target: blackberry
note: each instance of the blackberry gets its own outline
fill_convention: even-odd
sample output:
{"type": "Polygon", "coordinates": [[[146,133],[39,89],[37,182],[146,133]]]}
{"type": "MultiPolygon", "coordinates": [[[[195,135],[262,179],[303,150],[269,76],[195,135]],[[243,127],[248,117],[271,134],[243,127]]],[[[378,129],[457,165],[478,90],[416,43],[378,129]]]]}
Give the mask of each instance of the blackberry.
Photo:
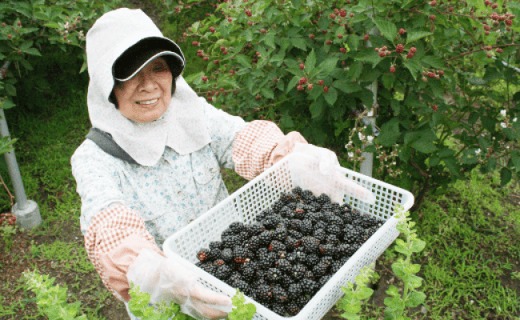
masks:
{"type": "Polygon", "coordinates": [[[287,236],[284,241],[285,247],[286,245],[287,250],[293,250],[301,246],[302,244],[302,240],[298,239],[295,238],[291,236],[287,236]]]}
{"type": "Polygon", "coordinates": [[[278,283],[283,275],[283,273],[278,269],[273,267],[268,269],[266,275],[266,280],[269,282],[267,283],[273,284],[278,283]]]}
{"type": "Polygon", "coordinates": [[[290,232],[292,230],[300,231],[301,230],[302,220],[298,219],[290,219],[287,227],[288,227],[289,230],[287,231],[290,232]]]}
{"type": "Polygon", "coordinates": [[[285,273],[287,273],[291,271],[292,270],[292,266],[290,262],[288,260],[284,259],[277,259],[274,265],[281,271],[285,273]]]}
{"type": "Polygon", "coordinates": [[[364,233],[364,231],[362,227],[357,226],[349,224],[345,226],[344,231],[344,238],[345,242],[352,244],[352,243],[363,242],[361,239],[364,233]]]}
{"type": "Polygon", "coordinates": [[[246,248],[242,246],[235,246],[233,249],[233,260],[235,263],[242,264],[249,260],[250,259],[252,255],[250,251],[246,248]]]}
{"type": "Polygon", "coordinates": [[[294,316],[298,314],[301,310],[301,309],[296,303],[292,302],[290,303],[288,303],[286,307],[286,311],[290,316],[294,316]]]}
{"type": "Polygon", "coordinates": [[[240,245],[241,243],[239,236],[235,234],[230,234],[228,235],[222,235],[222,242],[225,248],[226,247],[231,248],[235,246],[240,245]]]}
{"type": "Polygon", "coordinates": [[[315,265],[312,269],[313,272],[316,277],[321,277],[327,274],[328,273],[330,264],[322,261],[319,262],[319,263],[315,265]]]}
{"type": "Polygon", "coordinates": [[[307,295],[303,295],[298,297],[292,302],[296,303],[296,305],[302,309],[309,301],[310,300],[308,296],[307,295]]]}
{"type": "Polygon", "coordinates": [[[326,229],[319,228],[314,230],[313,231],[313,236],[319,240],[325,242],[326,238],[327,238],[328,234],[325,230],[326,229]]]}
{"type": "Polygon", "coordinates": [[[214,260],[221,259],[221,250],[217,248],[212,248],[214,249],[209,249],[209,251],[207,255],[207,259],[212,260],[210,261],[214,260]]]}
{"type": "Polygon", "coordinates": [[[344,257],[349,257],[355,252],[350,244],[346,243],[342,243],[338,246],[337,250],[338,254],[339,254],[344,257]]]}
{"type": "Polygon", "coordinates": [[[273,297],[275,302],[283,303],[287,302],[288,298],[288,296],[287,292],[281,285],[277,284],[272,287],[272,289],[273,297]]]}
{"type": "Polygon", "coordinates": [[[222,250],[224,247],[221,241],[213,241],[209,243],[209,249],[212,250],[217,249],[222,250]]]}
{"type": "Polygon", "coordinates": [[[221,258],[227,263],[228,263],[232,262],[234,257],[233,256],[233,252],[231,248],[224,248],[221,252],[221,258]]]}
{"type": "Polygon", "coordinates": [[[210,253],[210,250],[207,248],[203,248],[199,250],[197,254],[197,259],[201,262],[205,262],[203,261],[209,260],[208,257],[210,253]]]}
{"type": "Polygon", "coordinates": [[[313,231],[313,225],[312,221],[308,219],[303,219],[302,222],[300,229],[301,233],[304,235],[311,235],[313,231]]]}
{"type": "Polygon", "coordinates": [[[290,193],[282,192],[279,198],[280,198],[280,200],[286,203],[292,202],[296,201],[295,195],[293,193],[289,192],[290,193]]]}
{"type": "Polygon", "coordinates": [[[245,243],[245,247],[252,251],[255,251],[261,247],[261,243],[259,237],[256,235],[252,235],[245,243]]]}
{"type": "Polygon", "coordinates": [[[242,276],[243,279],[249,283],[253,282],[256,278],[256,276],[257,266],[255,262],[250,261],[239,266],[238,270],[242,276]]]}
{"type": "Polygon", "coordinates": [[[221,266],[225,264],[225,261],[222,259],[217,259],[213,261],[213,264],[218,267],[219,266],[221,266]]]}
{"type": "Polygon", "coordinates": [[[266,216],[273,213],[273,212],[276,213],[280,212],[281,209],[285,206],[285,202],[283,200],[279,199],[275,201],[271,207],[271,209],[264,210],[264,216],[266,216]]]}
{"type": "Polygon", "coordinates": [[[282,303],[273,303],[270,307],[271,310],[281,316],[285,316],[287,312],[286,313],[286,308],[284,304],[282,303]]]}
{"type": "Polygon", "coordinates": [[[320,244],[320,240],[317,239],[317,238],[310,236],[304,236],[302,239],[302,246],[305,252],[308,253],[316,253],[318,250],[320,244]]]}
{"type": "Polygon", "coordinates": [[[319,245],[319,251],[320,255],[335,255],[337,251],[337,247],[335,245],[329,244],[319,245]]]}
{"type": "Polygon", "coordinates": [[[297,263],[302,263],[304,262],[306,258],[306,254],[305,252],[296,250],[297,251],[295,251],[288,253],[286,258],[289,262],[294,264],[297,263]]]}
{"type": "Polygon", "coordinates": [[[210,262],[201,262],[197,263],[197,266],[208,273],[213,274],[215,271],[216,267],[210,262]]]}
{"type": "Polygon", "coordinates": [[[240,233],[246,230],[244,223],[240,222],[232,222],[228,227],[231,231],[232,232],[236,234],[240,233]]]}
{"type": "Polygon", "coordinates": [[[314,226],[314,230],[318,229],[322,229],[326,230],[328,225],[327,221],[323,219],[318,221],[313,224],[314,226]]]}
{"type": "Polygon", "coordinates": [[[232,284],[230,283],[231,286],[243,292],[244,294],[249,295],[251,291],[251,289],[248,283],[245,281],[241,279],[237,279],[239,280],[235,280],[232,284]]]}
{"type": "Polygon", "coordinates": [[[291,219],[295,217],[295,215],[294,210],[293,210],[287,206],[284,206],[280,211],[280,216],[286,218],[291,219]]]}
{"type": "Polygon", "coordinates": [[[319,288],[322,288],[328,281],[333,276],[329,274],[322,276],[318,281],[317,283],[319,288]]]}
{"type": "Polygon", "coordinates": [[[333,234],[328,234],[325,240],[325,243],[328,244],[334,245],[336,246],[340,244],[340,240],[339,240],[337,235],[333,234]]]}
{"type": "Polygon", "coordinates": [[[313,280],[304,278],[304,279],[301,280],[300,283],[302,287],[303,292],[307,294],[312,295],[316,292],[317,286],[316,282],[313,280]]]}
{"type": "Polygon", "coordinates": [[[316,202],[323,206],[323,205],[331,202],[331,200],[329,196],[323,193],[316,198],[316,202]]]}
{"type": "Polygon", "coordinates": [[[326,221],[327,219],[328,224],[334,225],[338,225],[341,228],[343,228],[345,224],[343,220],[343,219],[338,216],[334,214],[331,214],[326,216],[326,221]]]}
{"type": "Polygon", "coordinates": [[[275,229],[281,221],[281,217],[277,215],[268,215],[270,216],[266,216],[261,222],[263,226],[267,229],[275,229]]]}
{"type": "Polygon", "coordinates": [[[214,276],[219,279],[223,281],[227,280],[230,276],[233,270],[232,269],[229,265],[228,265],[225,264],[218,267],[216,267],[213,273],[214,276]]]}
{"type": "Polygon", "coordinates": [[[295,187],[291,190],[291,194],[292,192],[296,197],[297,198],[301,197],[303,193],[303,189],[301,187],[297,186],[295,187]]]}
{"type": "Polygon", "coordinates": [[[308,254],[306,257],[304,262],[306,266],[310,267],[311,268],[317,264],[318,264],[320,260],[319,256],[315,253],[311,254],[308,254]]]}
{"type": "Polygon", "coordinates": [[[333,261],[332,265],[331,263],[330,271],[333,275],[334,274],[343,266],[344,262],[340,260],[335,260],[337,261],[333,261]]]}
{"type": "Polygon", "coordinates": [[[300,280],[304,278],[305,274],[308,270],[306,266],[304,264],[298,263],[294,265],[293,265],[292,269],[290,273],[292,277],[296,280],[300,280]]]}
{"type": "Polygon", "coordinates": [[[301,194],[301,199],[306,203],[316,202],[316,198],[313,193],[309,190],[304,190],[301,194]]]}
{"type": "Polygon", "coordinates": [[[374,217],[367,214],[363,214],[361,215],[360,224],[361,226],[366,229],[376,225],[378,223],[378,219],[374,217]]]}
{"type": "Polygon", "coordinates": [[[296,282],[294,279],[289,276],[283,276],[280,280],[280,285],[284,287],[285,288],[287,288],[292,284],[296,282]]]}
{"type": "Polygon", "coordinates": [[[314,223],[316,223],[323,220],[323,215],[319,212],[309,212],[306,216],[306,218],[310,220],[314,223]]]}
{"type": "Polygon", "coordinates": [[[262,232],[258,235],[258,237],[260,245],[267,245],[274,239],[274,235],[273,231],[269,230],[266,230],[262,232]]]}
{"type": "Polygon", "coordinates": [[[247,224],[245,227],[246,232],[247,232],[250,237],[260,234],[261,232],[265,230],[265,228],[259,223],[253,222],[255,223],[247,224]]]}
{"type": "Polygon", "coordinates": [[[272,290],[270,286],[266,284],[260,284],[254,288],[253,291],[255,295],[259,302],[269,302],[272,298],[273,295],[272,290]]]}
{"type": "Polygon", "coordinates": [[[302,295],[304,294],[303,289],[300,283],[294,283],[290,285],[289,285],[287,289],[287,294],[289,298],[289,299],[293,300],[302,295]]]}
{"type": "Polygon", "coordinates": [[[280,225],[274,230],[273,235],[274,239],[281,241],[283,241],[287,236],[287,229],[285,225],[280,225]]]}
{"type": "Polygon", "coordinates": [[[280,241],[276,240],[274,240],[268,245],[268,249],[269,251],[277,253],[281,251],[285,251],[286,249],[286,248],[285,244],[280,241]]]}
{"type": "Polygon", "coordinates": [[[275,253],[271,252],[264,248],[261,248],[257,253],[257,262],[260,268],[268,268],[274,265],[275,261],[276,261],[277,257],[275,253]]]}

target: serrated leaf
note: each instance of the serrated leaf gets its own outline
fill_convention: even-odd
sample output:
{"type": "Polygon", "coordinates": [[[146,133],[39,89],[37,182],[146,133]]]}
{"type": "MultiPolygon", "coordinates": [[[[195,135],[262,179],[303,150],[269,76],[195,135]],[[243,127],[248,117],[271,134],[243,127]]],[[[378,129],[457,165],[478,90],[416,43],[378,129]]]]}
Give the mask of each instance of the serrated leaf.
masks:
{"type": "Polygon", "coordinates": [[[286,90],[286,92],[288,92],[296,87],[296,85],[299,81],[300,77],[298,76],[294,76],[288,84],[286,90]]]}
{"type": "Polygon", "coordinates": [[[423,292],[416,291],[412,291],[408,296],[408,300],[406,302],[406,306],[412,308],[416,307],[424,303],[426,296],[423,292]]]}
{"type": "Polygon", "coordinates": [[[360,85],[355,82],[350,81],[346,80],[337,80],[333,82],[332,86],[343,92],[348,94],[357,92],[361,90],[362,89],[360,85]]]}
{"type": "Polygon", "coordinates": [[[338,60],[338,58],[329,58],[319,64],[317,68],[318,72],[318,77],[321,77],[329,75],[337,66],[338,60]]]}
{"type": "Polygon", "coordinates": [[[424,65],[426,65],[437,69],[441,69],[445,67],[444,60],[436,56],[424,56],[420,58],[421,63],[424,65]]]}
{"type": "Polygon", "coordinates": [[[299,49],[304,50],[307,48],[306,43],[306,41],[302,38],[291,38],[291,44],[295,47],[299,49]]]}
{"type": "Polygon", "coordinates": [[[236,61],[243,67],[250,68],[252,67],[250,60],[250,58],[244,55],[240,54],[240,55],[235,56],[236,61]]]}
{"type": "Polygon", "coordinates": [[[373,50],[365,50],[359,54],[355,57],[355,61],[363,62],[367,62],[371,64],[373,68],[383,60],[381,57],[379,57],[378,53],[373,50]]]}
{"type": "Polygon", "coordinates": [[[406,43],[409,44],[420,39],[427,37],[433,34],[432,32],[422,31],[413,31],[413,30],[407,32],[406,43]]]}
{"type": "Polygon", "coordinates": [[[275,39],[275,33],[271,31],[270,31],[265,35],[264,39],[264,43],[269,47],[274,48],[272,49],[276,48],[275,39]]]}
{"type": "Polygon", "coordinates": [[[388,40],[393,43],[394,40],[397,34],[397,29],[396,25],[392,22],[384,19],[376,18],[374,21],[381,34],[388,40]]]}
{"type": "Polygon", "coordinates": [[[377,140],[380,144],[386,147],[390,147],[396,144],[401,134],[399,127],[399,118],[392,118],[391,120],[385,123],[381,127],[380,134],[378,135],[377,140]]]}
{"type": "Polygon", "coordinates": [[[505,167],[500,170],[501,187],[502,186],[504,186],[510,182],[512,178],[512,171],[505,167]]]}
{"type": "Polygon", "coordinates": [[[41,53],[35,48],[28,48],[21,51],[23,51],[23,52],[28,54],[31,55],[37,56],[41,56],[41,53]]]}
{"type": "Polygon", "coordinates": [[[418,75],[421,74],[422,68],[415,60],[411,59],[403,61],[403,65],[407,68],[414,79],[415,80],[417,80],[418,75]]]}
{"type": "Polygon", "coordinates": [[[329,105],[333,106],[337,100],[338,96],[338,93],[336,89],[334,88],[329,88],[329,91],[323,95],[325,99],[329,105]]]}
{"type": "Polygon", "coordinates": [[[312,50],[307,57],[305,63],[305,68],[308,70],[312,70],[315,68],[316,64],[316,54],[314,50],[312,50]]]}
{"type": "Polygon", "coordinates": [[[274,99],[274,94],[273,90],[269,88],[264,86],[261,90],[260,93],[261,91],[262,96],[268,99],[274,99]]]}

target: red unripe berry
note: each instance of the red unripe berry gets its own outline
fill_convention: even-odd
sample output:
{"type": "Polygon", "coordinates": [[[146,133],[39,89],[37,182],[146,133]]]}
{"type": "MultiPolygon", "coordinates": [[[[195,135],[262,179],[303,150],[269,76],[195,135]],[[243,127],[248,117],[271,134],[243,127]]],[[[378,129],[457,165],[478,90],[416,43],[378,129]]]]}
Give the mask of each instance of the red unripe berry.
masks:
{"type": "Polygon", "coordinates": [[[384,51],[380,51],[379,53],[379,57],[383,58],[384,57],[386,56],[386,52],[384,51]]]}
{"type": "Polygon", "coordinates": [[[315,37],[315,35],[313,34],[309,34],[309,37],[312,41],[315,37]]]}
{"type": "Polygon", "coordinates": [[[396,47],[396,53],[400,53],[404,52],[404,48],[405,48],[403,44],[398,44],[396,47]]]}
{"type": "Polygon", "coordinates": [[[206,76],[202,76],[202,78],[201,78],[203,82],[207,82],[208,81],[208,77],[206,76]]]}
{"type": "Polygon", "coordinates": [[[228,18],[227,20],[230,24],[233,20],[232,18],[228,18]]]}
{"type": "Polygon", "coordinates": [[[417,47],[411,47],[409,51],[413,53],[415,53],[417,49],[415,48],[417,47]]]}
{"type": "Polygon", "coordinates": [[[302,85],[306,83],[307,82],[307,78],[303,77],[301,77],[299,81],[299,84],[302,85]]]}
{"type": "Polygon", "coordinates": [[[487,0],[484,1],[484,2],[486,6],[490,6],[492,3],[491,1],[487,0]]]}
{"type": "Polygon", "coordinates": [[[509,20],[505,20],[505,24],[508,26],[512,26],[513,22],[511,19],[507,19],[509,20]]]}
{"type": "Polygon", "coordinates": [[[217,65],[221,62],[219,60],[215,60],[212,62],[216,65],[217,65]]]}
{"type": "Polygon", "coordinates": [[[503,49],[501,48],[496,48],[496,52],[498,53],[502,53],[503,51],[503,49]]]}
{"type": "Polygon", "coordinates": [[[217,30],[213,27],[210,27],[209,30],[209,31],[213,33],[217,30]]]}
{"type": "Polygon", "coordinates": [[[331,45],[332,44],[332,40],[328,39],[329,40],[326,40],[325,44],[327,45],[331,45]]]}
{"type": "Polygon", "coordinates": [[[409,52],[406,57],[408,59],[409,59],[413,58],[414,54],[413,52],[409,52]]]}
{"type": "Polygon", "coordinates": [[[338,34],[337,36],[340,40],[341,38],[342,40],[343,36],[342,34],[338,34]]]}
{"type": "Polygon", "coordinates": [[[310,82],[307,86],[307,90],[311,91],[313,88],[313,84],[311,83],[310,82]]]}
{"type": "Polygon", "coordinates": [[[433,0],[429,2],[430,6],[436,6],[437,5],[437,1],[435,0],[433,0]]]}
{"type": "Polygon", "coordinates": [[[246,8],[245,13],[248,17],[251,17],[252,15],[252,11],[248,9],[247,10],[246,8]]]}
{"type": "Polygon", "coordinates": [[[326,94],[329,90],[329,87],[328,86],[324,86],[323,89],[323,90],[326,94]]]}
{"type": "Polygon", "coordinates": [[[495,9],[499,6],[495,3],[490,6],[494,9],[495,9]]]}
{"type": "Polygon", "coordinates": [[[328,16],[332,19],[335,19],[336,17],[337,16],[333,13],[332,13],[328,16]]]}
{"type": "Polygon", "coordinates": [[[200,43],[197,41],[193,41],[192,44],[194,46],[200,46],[200,43]]]}
{"type": "Polygon", "coordinates": [[[339,12],[339,15],[342,17],[346,17],[347,13],[345,9],[341,9],[339,12]]]}
{"type": "Polygon", "coordinates": [[[399,34],[402,35],[404,35],[406,33],[406,29],[402,28],[399,29],[399,34]]]}
{"type": "Polygon", "coordinates": [[[1,26],[4,27],[6,27],[6,23],[4,22],[2,22],[1,26]]]}
{"type": "Polygon", "coordinates": [[[12,39],[12,34],[8,34],[7,37],[8,39],[12,39]]]}
{"type": "Polygon", "coordinates": [[[204,56],[203,59],[204,61],[208,61],[209,59],[209,57],[208,56],[204,56]]]}
{"type": "Polygon", "coordinates": [[[435,73],[430,71],[430,72],[427,73],[427,76],[430,78],[434,78],[435,77],[435,73]]]}
{"type": "Polygon", "coordinates": [[[23,26],[22,25],[21,21],[17,21],[17,26],[19,27],[23,26]]]}
{"type": "Polygon", "coordinates": [[[297,88],[298,91],[303,91],[304,90],[304,86],[302,85],[298,85],[297,88]]]}
{"type": "Polygon", "coordinates": [[[437,112],[438,108],[439,107],[435,104],[433,105],[431,106],[433,107],[431,107],[434,112],[437,112]]]}
{"type": "Polygon", "coordinates": [[[342,53],[346,53],[346,48],[342,47],[340,49],[341,54],[342,53]]]}
{"type": "Polygon", "coordinates": [[[396,69],[394,65],[392,65],[391,67],[390,65],[389,72],[394,73],[395,73],[396,69]]]}
{"type": "Polygon", "coordinates": [[[302,71],[305,67],[304,63],[300,63],[299,66],[299,67],[302,71]]]}
{"type": "Polygon", "coordinates": [[[444,75],[444,71],[442,70],[438,70],[438,75],[443,76],[444,75]]]}
{"type": "Polygon", "coordinates": [[[263,29],[260,29],[260,33],[264,34],[268,32],[267,31],[265,28],[261,28],[263,29]]]}
{"type": "Polygon", "coordinates": [[[324,80],[318,80],[317,84],[318,82],[318,85],[322,86],[324,84],[324,80]]]}
{"type": "Polygon", "coordinates": [[[365,41],[368,41],[370,38],[371,37],[367,34],[365,34],[363,38],[364,38],[365,41]]]}
{"type": "Polygon", "coordinates": [[[431,21],[435,21],[436,20],[436,16],[434,15],[430,15],[429,18],[431,21]]]}

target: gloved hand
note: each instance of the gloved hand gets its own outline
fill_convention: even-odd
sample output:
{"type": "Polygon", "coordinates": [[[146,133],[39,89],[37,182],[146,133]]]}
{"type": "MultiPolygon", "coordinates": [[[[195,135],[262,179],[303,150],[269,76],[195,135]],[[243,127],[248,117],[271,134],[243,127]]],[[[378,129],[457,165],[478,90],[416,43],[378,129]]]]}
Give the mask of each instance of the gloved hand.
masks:
{"type": "Polygon", "coordinates": [[[375,204],[375,197],[372,192],[358,184],[341,173],[339,162],[335,153],[330,150],[309,144],[296,143],[291,154],[295,155],[290,159],[289,164],[292,179],[296,185],[311,191],[317,196],[323,193],[327,194],[333,202],[343,203],[344,199],[344,195],[350,195],[368,204],[375,204]]]}
{"type": "Polygon", "coordinates": [[[137,257],[128,270],[127,275],[128,282],[139,286],[140,290],[151,294],[151,303],[155,303],[161,301],[173,301],[181,306],[181,311],[186,314],[198,319],[220,319],[225,318],[232,308],[232,303],[230,298],[226,295],[217,293],[204,287],[196,281],[196,275],[190,271],[179,261],[164,257],[157,253],[145,248],[137,257]]]}

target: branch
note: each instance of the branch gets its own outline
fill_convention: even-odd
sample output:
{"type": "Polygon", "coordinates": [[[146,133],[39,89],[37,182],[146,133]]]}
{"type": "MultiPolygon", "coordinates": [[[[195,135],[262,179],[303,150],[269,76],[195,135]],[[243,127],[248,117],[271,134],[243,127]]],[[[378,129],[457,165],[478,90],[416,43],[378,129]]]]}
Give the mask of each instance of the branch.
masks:
{"type": "Polygon", "coordinates": [[[0,80],[2,80],[6,77],[7,71],[9,67],[10,63],[10,61],[6,61],[0,69],[0,80]]]}

